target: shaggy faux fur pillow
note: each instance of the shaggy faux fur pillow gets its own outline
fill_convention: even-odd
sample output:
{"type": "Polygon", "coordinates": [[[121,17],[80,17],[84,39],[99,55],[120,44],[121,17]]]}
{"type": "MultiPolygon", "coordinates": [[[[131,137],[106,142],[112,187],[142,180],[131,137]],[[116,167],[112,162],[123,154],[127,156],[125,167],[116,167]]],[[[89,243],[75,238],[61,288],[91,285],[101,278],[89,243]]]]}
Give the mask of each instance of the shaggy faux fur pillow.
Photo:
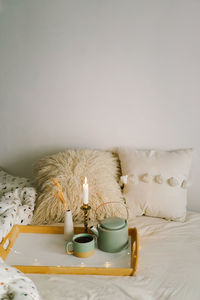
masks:
{"type": "MultiPolygon", "coordinates": [[[[92,208],[89,215],[90,220],[93,221],[96,219],[95,210],[101,203],[113,201],[123,203],[123,200],[119,184],[118,184],[117,180],[120,171],[117,157],[110,152],[93,150],[71,150],[45,157],[41,159],[36,163],[34,168],[35,174],[35,182],[38,194],[35,213],[33,219],[33,224],[49,224],[55,222],[62,222],[64,217],[64,208],[54,195],[54,191],[57,191],[56,187],[51,180],[52,177],[58,181],[62,187],[64,195],[67,201],[67,206],[72,212],[74,221],[78,222],[82,222],[83,218],[81,207],[83,203],[83,178],[86,176],[88,180],[89,188],[89,204],[92,208]]],[[[120,215],[121,205],[105,205],[104,209],[99,212],[105,216],[120,215]]]]}

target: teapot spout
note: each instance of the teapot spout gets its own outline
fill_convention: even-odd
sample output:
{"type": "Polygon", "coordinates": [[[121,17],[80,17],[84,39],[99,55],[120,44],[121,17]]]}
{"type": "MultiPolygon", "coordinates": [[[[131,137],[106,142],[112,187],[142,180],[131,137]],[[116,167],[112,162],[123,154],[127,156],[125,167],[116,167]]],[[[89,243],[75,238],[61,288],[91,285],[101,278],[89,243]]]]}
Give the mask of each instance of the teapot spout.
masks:
{"type": "Polygon", "coordinates": [[[91,226],[90,229],[95,235],[98,239],[99,236],[99,233],[96,227],[95,226],[91,226]]]}

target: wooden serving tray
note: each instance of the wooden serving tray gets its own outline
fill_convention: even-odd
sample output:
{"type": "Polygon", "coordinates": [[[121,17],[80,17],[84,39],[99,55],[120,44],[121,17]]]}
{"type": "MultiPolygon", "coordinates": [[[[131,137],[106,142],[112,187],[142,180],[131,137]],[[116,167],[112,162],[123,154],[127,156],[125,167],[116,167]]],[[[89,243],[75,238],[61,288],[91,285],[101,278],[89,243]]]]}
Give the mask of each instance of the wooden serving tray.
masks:
{"type": "MultiPolygon", "coordinates": [[[[129,236],[130,244],[129,248],[118,253],[110,253],[104,252],[96,248],[94,255],[88,258],[78,258],[71,255],[67,255],[65,251],[64,230],[63,226],[32,226],[14,225],[14,226],[8,235],[4,238],[0,244],[0,255],[6,263],[18,269],[24,273],[62,274],[97,275],[134,276],[137,267],[138,255],[138,237],[136,228],[129,228],[129,236]]],[[[80,227],[74,227],[75,234],[84,232],[84,228],[80,227]]]]}

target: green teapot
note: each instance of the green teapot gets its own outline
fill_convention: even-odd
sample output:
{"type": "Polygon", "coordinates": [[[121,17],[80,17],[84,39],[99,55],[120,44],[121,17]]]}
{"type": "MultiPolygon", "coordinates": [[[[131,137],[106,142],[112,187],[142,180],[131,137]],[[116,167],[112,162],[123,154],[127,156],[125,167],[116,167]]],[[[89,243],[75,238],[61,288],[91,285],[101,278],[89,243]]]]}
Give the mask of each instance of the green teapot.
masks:
{"type": "MultiPolygon", "coordinates": [[[[103,251],[112,253],[121,251],[122,250],[127,248],[129,243],[128,232],[128,223],[126,219],[121,218],[117,217],[110,217],[103,220],[95,227],[94,226],[90,227],[90,230],[94,233],[97,238],[98,248],[103,251]]],[[[128,210],[127,212],[127,218],[128,220],[128,210]]]]}

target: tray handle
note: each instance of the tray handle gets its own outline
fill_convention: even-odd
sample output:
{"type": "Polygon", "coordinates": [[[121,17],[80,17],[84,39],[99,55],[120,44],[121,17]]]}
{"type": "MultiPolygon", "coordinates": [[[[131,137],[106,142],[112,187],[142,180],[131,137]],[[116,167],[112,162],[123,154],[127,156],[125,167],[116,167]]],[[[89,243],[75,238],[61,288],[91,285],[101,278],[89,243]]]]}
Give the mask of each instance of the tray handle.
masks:
{"type": "Polygon", "coordinates": [[[0,255],[4,261],[9,253],[19,233],[19,225],[14,225],[11,230],[2,240],[0,244],[0,255]]]}

